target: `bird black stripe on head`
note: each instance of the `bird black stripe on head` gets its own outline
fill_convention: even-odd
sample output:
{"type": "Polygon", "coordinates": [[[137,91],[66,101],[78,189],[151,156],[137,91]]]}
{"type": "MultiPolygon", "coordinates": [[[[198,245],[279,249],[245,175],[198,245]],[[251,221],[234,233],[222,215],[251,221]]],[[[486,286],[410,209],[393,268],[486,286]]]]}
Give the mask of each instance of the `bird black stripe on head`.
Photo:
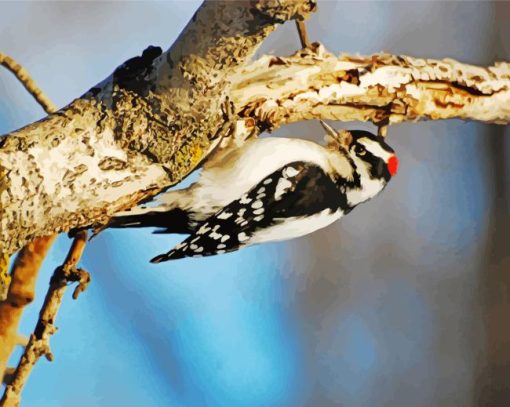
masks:
{"type": "Polygon", "coordinates": [[[384,178],[385,181],[387,181],[391,178],[385,161],[379,157],[373,154],[368,150],[367,150],[365,154],[361,159],[369,164],[368,168],[370,177],[373,179],[379,179],[384,178]]]}
{"type": "Polygon", "coordinates": [[[376,138],[378,136],[368,137],[364,136],[362,137],[357,137],[355,142],[358,147],[355,147],[355,153],[359,159],[368,164],[368,174],[373,179],[383,179],[387,182],[391,177],[387,163],[390,157],[394,155],[393,150],[382,141],[376,138]],[[364,154],[356,153],[356,148],[362,148],[364,154]]]}

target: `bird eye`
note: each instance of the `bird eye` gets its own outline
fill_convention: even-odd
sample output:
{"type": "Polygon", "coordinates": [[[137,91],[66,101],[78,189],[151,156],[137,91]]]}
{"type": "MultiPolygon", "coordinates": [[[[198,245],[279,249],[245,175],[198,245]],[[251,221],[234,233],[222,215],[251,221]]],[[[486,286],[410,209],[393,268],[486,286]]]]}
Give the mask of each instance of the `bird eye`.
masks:
{"type": "Polygon", "coordinates": [[[355,153],[359,156],[364,156],[366,153],[366,151],[365,147],[359,144],[356,144],[355,149],[354,148],[355,153]]]}

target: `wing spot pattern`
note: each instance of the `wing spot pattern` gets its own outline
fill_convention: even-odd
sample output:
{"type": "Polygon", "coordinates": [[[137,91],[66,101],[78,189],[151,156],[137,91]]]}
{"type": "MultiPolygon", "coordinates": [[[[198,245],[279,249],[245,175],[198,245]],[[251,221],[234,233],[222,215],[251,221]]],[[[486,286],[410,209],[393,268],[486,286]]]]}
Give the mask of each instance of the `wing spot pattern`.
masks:
{"type": "Polygon", "coordinates": [[[292,177],[296,176],[299,172],[298,170],[290,166],[284,170],[284,176],[287,177],[292,177]]]}
{"type": "Polygon", "coordinates": [[[233,213],[232,213],[225,211],[226,212],[222,212],[218,215],[218,219],[220,219],[224,220],[229,219],[232,215],[233,217],[233,213]]]}
{"type": "Polygon", "coordinates": [[[281,178],[278,182],[275,192],[274,196],[275,200],[279,200],[284,194],[287,190],[289,188],[293,185],[292,184],[291,182],[285,178],[281,178]]]}
{"type": "Polygon", "coordinates": [[[248,197],[248,194],[244,194],[239,201],[240,204],[249,204],[252,200],[252,199],[248,197]]]}

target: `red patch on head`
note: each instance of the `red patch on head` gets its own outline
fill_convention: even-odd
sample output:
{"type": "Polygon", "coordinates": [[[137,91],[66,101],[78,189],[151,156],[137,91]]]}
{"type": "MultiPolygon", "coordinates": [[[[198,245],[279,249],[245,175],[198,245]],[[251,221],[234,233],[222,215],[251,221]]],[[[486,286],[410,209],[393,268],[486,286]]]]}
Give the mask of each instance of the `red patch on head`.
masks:
{"type": "Polygon", "coordinates": [[[388,159],[387,163],[387,167],[389,172],[391,176],[393,176],[397,173],[398,167],[399,161],[398,163],[398,158],[394,155],[393,155],[388,159]]]}

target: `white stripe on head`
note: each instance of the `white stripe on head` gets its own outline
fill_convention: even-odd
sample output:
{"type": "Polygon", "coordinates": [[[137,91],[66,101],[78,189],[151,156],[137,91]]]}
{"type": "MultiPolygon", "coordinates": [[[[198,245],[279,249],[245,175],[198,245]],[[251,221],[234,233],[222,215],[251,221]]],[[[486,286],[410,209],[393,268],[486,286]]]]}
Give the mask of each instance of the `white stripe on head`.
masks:
{"type": "Polygon", "coordinates": [[[382,159],[387,162],[390,157],[394,154],[386,150],[377,142],[367,137],[362,137],[357,140],[357,142],[363,145],[366,149],[368,151],[373,155],[382,159]]]}

